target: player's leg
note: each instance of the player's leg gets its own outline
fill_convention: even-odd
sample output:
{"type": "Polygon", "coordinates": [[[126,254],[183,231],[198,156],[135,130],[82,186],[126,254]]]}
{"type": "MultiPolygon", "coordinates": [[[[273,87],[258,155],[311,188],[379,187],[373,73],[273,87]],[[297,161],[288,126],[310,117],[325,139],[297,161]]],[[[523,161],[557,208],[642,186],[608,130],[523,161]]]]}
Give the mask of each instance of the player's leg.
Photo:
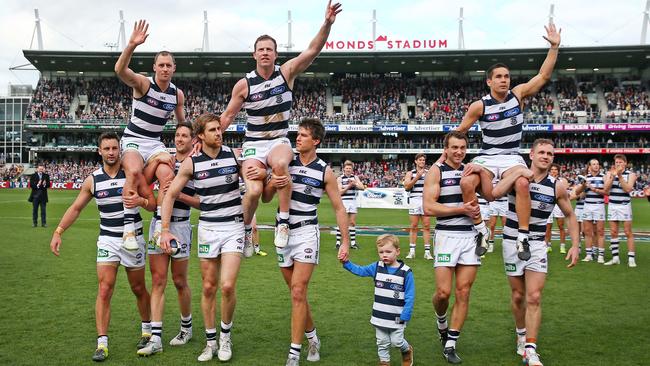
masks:
{"type": "MultiPolygon", "coordinates": [[[[610,250],[612,255],[612,259],[606,262],[605,265],[609,266],[610,265],[615,265],[620,263],[619,252],[619,221],[610,219],[609,223],[610,229],[610,250]]],[[[609,210],[612,210],[611,205],[609,210]]]]}
{"type": "Polygon", "coordinates": [[[228,361],[232,356],[232,352],[231,329],[233,325],[233,318],[236,302],[236,282],[240,267],[241,261],[241,255],[238,253],[221,253],[220,281],[221,297],[221,327],[219,341],[218,357],[220,361],[228,361]]]}
{"type": "MultiPolygon", "coordinates": [[[[291,342],[288,359],[299,359],[303,337],[306,335],[310,338],[310,349],[313,344],[320,349],[320,341],[317,339],[315,326],[307,298],[308,286],[315,267],[315,264],[294,261],[292,267],[281,267],[281,271],[290,291],[292,304],[291,315],[291,342]]],[[[316,349],[316,354],[318,354],[318,349],[316,349]]]]}
{"type": "Polygon", "coordinates": [[[431,254],[431,216],[421,216],[424,247],[424,258],[427,260],[433,260],[433,256],[431,254]]]}
{"type": "MultiPolygon", "coordinates": [[[[136,150],[129,149],[123,151],[121,162],[122,169],[124,170],[126,179],[123,188],[123,197],[137,193],[138,182],[144,179],[143,171],[144,165],[144,161],[142,155],[136,150]]],[[[124,207],[124,231],[123,244],[125,249],[134,251],[139,249],[136,237],[134,221],[139,211],[139,207],[133,208],[128,208],[124,207]]]]}
{"type": "MultiPolygon", "coordinates": [[[[242,199],[242,203],[245,229],[245,235],[244,239],[245,243],[245,248],[252,245],[252,221],[259,203],[259,200],[262,194],[264,181],[258,180],[254,180],[248,179],[244,174],[244,179],[246,186],[246,191],[242,199]]],[[[260,168],[265,168],[265,165],[260,161],[254,158],[250,158],[243,161],[242,166],[242,171],[245,171],[251,167],[260,168]]]]}
{"type": "MultiPolygon", "coordinates": [[[[146,346],[145,340],[148,342],[150,334],[147,329],[147,323],[150,324],[151,318],[151,308],[150,295],[146,287],[145,278],[145,268],[143,264],[141,267],[125,267],[128,281],[132,292],[135,296],[138,310],[141,320],[143,324],[142,329],[142,336],[140,341],[138,344],[138,348],[146,346]]],[[[153,332],[153,326],[149,325],[151,328],[151,332],[153,332]]]]}
{"type": "Polygon", "coordinates": [[[449,301],[453,280],[454,267],[445,267],[441,266],[439,267],[435,267],[435,272],[436,286],[434,295],[432,301],[437,319],[437,327],[442,345],[444,347],[447,340],[448,329],[449,329],[447,317],[447,311],[449,307],[449,301]]]}
{"type": "MultiPolygon", "coordinates": [[[[288,183],[286,186],[277,190],[279,211],[277,216],[278,222],[276,229],[276,233],[274,242],[276,246],[283,247],[287,245],[289,233],[289,209],[291,197],[292,185],[288,183]]],[[[277,144],[271,148],[267,157],[267,165],[271,168],[274,175],[279,176],[289,176],[289,163],[293,160],[294,154],[289,144],[277,144]]]]}
{"type": "Polygon", "coordinates": [[[192,337],[193,333],[192,322],[191,299],[191,290],[188,284],[188,271],[189,257],[172,259],[171,264],[172,279],[177,292],[181,319],[180,322],[180,332],[170,341],[170,345],[185,345],[192,337]]]}
{"type": "Polygon", "coordinates": [[[108,356],[108,331],[110,320],[110,303],[114,290],[119,262],[104,262],[97,264],[98,289],[95,307],[96,327],[98,336],[97,339],[97,347],[92,360],[99,361],[104,361],[108,356]]]}
{"type": "Polygon", "coordinates": [[[256,215],[254,214],[251,222],[252,236],[252,241],[253,245],[254,253],[259,256],[266,256],[268,255],[265,251],[261,250],[260,243],[260,237],[258,228],[257,224],[256,215]]]}
{"type": "Polygon", "coordinates": [[[217,355],[218,348],[217,343],[217,331],[215,323],[216,311],[216,293],[218,288],[221,260],[221,256],[214,258],[201,258],[200,263],[202,282],[201,307],[203,316],[206,336],[206,346],[198,358],[198,361],[208,361],[217,355]]]}
{"type": "Polygon", "coordinates": [[[550,215],[547,221],[544,242],[546,243],[547,249],[550,253],[552,246],[552,231],[553,221],[553,217],[554,216],[550,215]]]}
{"type": "MultiPolygon", "coordinates": [[[[458,340],[463,326],[466,319],[469,307],[470,292],[479,267],[475,265],[466,265],[458,264],[455,268],[455,300],[445,349],[446,353],[451,356],[449,348],[456,349],[456,343],[458,340]]],[[[454,357],[448,357],[447,360],[453,359],[454,357]]],[[[455,358],[459,358],[456,354],[455,358]]]]}
{"type": "Polygon", "coordinates": [[[605,263],[604,258],[605,254],[604,239],[605,239],[604,230],[605,223],[604,218],[600,221],[596,221],[596,230],[597,240],[594,241],[598,244],[598,257],[597,262],[600,263],[605,263]]]}
{"type": "Polygon", "coordinates": [[[594,226],[593,222],[590,217],[587,216],[583,221],[583,227],[584,231],[585,243],[586,257],[581,261],[585,262],[589,262],[593,260],[593,255],[597,253],[593,253],[594,230],[594,226]]]}
{"type": "Polygon", "coordinates": [[[542,317],[541,300],[546,277],[546,273],[525,270],[526,292],[526,332],[527,330],[525,349],[525,357],[529,365],[541,365],[537,352],[537,339],[539,332],[542,317]]]}
{"type": "Polygon", "coordinates": [[[517,341],[516,348],[516,353],[523,357],[527,333],[526,324],[526,283],[523,276],[508,276],[508,278],[511,290],[511,308],[516,328],[517,341]]]}
{"type": "Polygon", "coordinates": [[[503,174],[503,180],[511,176],[519,176],[515,181],[513,188],[516,194],[515,201],[516,214],[518,219],[518,229],[517,248],[519,252],[520,259],[525,260],[530,259],[530,249],[528,241],[530,214],[531,216],[531,203],[529,181],[528,177],[533,174],[526,167],[518,165],[507,170],[503,174]]]}
{"type": "Polygon", "coordinates": [[[405,259],[411,259],[415,258],[416,250],[416,246],[418,231],[418,227],[420,215],[409,214],[409,252],[405,259]]]}
{"type": "MultiPolygon", "coordinates": [[[[463,198],[463,202],[467,203],[472,202],[478,202],[476,191],[480,189],[482,195],[486,200],[491,201],[495,198],[492,195],[492,183],[491,183],[495,173],[485,168],[479,173],[473,173],[461,178],[460,185],[463,198]]],[[[476,239],[476,253],[480,256],[485,254],[489,246],[488,241],[490,234],[482,216],[473,219],[474,226],[478,232],[476,239]]]]}
{"type": "Polygon", "coordinates": [[[560,237],[560,251],[561,255],[566,253],[566,232],[564,224],[564,217],[556,217],[556,222],[558,229],[560,237]]]}
{"type": "MultiPolygon", "coordinates": [[[[174,178],[174,171],[169,165],[165,164],[157,164],[155,171],[155,176],[159,184],[160,189],[159,190],[156,199],[157,206],[156,211],[156,215],[161,216],[161,208],[164,197],[164,192],[166,191],[164,188],[169,186],[174,178]]],[[[161,223],[159,221],[154,229],[154,238],[160,237],[161,223]]],[[[166,152],[161,152],[155,155],[163,154],[170,155],[166,152]]],[[[147,166],[149,165],[148,161],[146,165],[147,166]]],[[[153,183],[151,182],[147,182],[148,184],[153,183]]],[[[151,157],[149,160],[152,161],[151,157]]]]}
{"type": "Polygon", "coordinates": [[[490,235],[488,241],[488,252],[493,252],[494,248],[494,242],[495,238],[496,226],[498,216],[493,212],[490,217],[488,224],[490,231],[490,235]]]}
{"type": "Polygon", "coordinates": [[[356,240],[356,207],[354,211],[354,213],[349,213],[348,216],[349,230],[350,240],[350,244],[351,248],[355,249],[359,249],[356,240]]]}
{"type": "Polygon", "coordinates": [[[162,351],[162,323],[163,319],[165,298],[164,293],[167,283],[167,278],[169,258],[168,254],[150,254],[149,257],[150,270],[152,278],[151,298],[151,320],[152,332],[151,337],[147,345],[138,351],[138,355],[146,356],[154,354],[162,351]]]}
{"type": "MultiPolygon", "coordinates": [[[[632,229],[632,222],[631,218],[623,222],[624,227],[624,231],[626,235],[627,240],[628,260],[628,267],[636,267],[635,254],[635,250],[634,235],[632,229]]],[[[631,206],[630,208],[630,215],[631,217],[631,206]]]]}

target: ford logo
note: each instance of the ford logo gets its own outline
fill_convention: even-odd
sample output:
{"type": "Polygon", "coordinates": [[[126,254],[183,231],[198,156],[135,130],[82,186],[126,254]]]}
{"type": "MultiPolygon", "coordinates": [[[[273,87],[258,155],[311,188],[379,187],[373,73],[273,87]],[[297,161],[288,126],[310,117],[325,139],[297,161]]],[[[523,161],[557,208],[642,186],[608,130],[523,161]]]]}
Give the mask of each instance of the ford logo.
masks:
{"type": "Polygon", "coordinates": [[[308,177],[304,177],[301,179],[302,183],[313,186],[318,187],[316,186],[320,186],[320,182],[318,180],[308,177]]]}
{"type": "Polygon", "coordinates": [[[541,194],[535,194],[531,197],[536,200],[547,203],[552,203],[554,202],[554,198],[553,197],[541,194]]]}
{"type": "Polygon", "coordinates": [[[236,167],[232,166],[230,167],[225,167],[218,170],[218,174],[223,175],[228,174],[232,174],[236,172],[237,171],[236,167]]]}
{"type": "Polygon", "coordinates": [[[520,113],[520,111],[519,107],[516,107],[512,109],[505,112],[504,111],[504,116],[507,117],[511,117],[516,115],[520,113]]]}
{"type": "Polygon", "coordinates": [[[275,95],[283,93],[285,91],[285,87],[283,86],[278,86],[274,88],[268,93],[271,95],[275,95]]]}
{"type": "Polygon", "coordinates": [[[164,103],[162,106],[162,108],[168,111],[173,111],[175,109],[176,105],[168,103],[164,103]]]}
{"type": "Polygon", "coordinates": [[[123,192],[123,188],[119,188],[118,190],[117,188],[117,193],[121,195],[123,192]]]}
{"type": "Polygon", "coordinates": [[[369,198],[370,199],[379,199],[383,198],[387,196],[386,193],[368,190],[369,191],[364,192],[365,197],[369,198]]]}
{"type": "Polygon", "coordinates": [[[204,179],[208,177],[209,176],[209,172],[207,171],[204,171],[196,173],[196,178],[199,179],[204,179]]]}
{"type": "Polygon", "coordinates": [[[389,288],[392,290],[398,291],[402,291],[403,290],[403,286],[398,284],[390,284],[389,288]]]}

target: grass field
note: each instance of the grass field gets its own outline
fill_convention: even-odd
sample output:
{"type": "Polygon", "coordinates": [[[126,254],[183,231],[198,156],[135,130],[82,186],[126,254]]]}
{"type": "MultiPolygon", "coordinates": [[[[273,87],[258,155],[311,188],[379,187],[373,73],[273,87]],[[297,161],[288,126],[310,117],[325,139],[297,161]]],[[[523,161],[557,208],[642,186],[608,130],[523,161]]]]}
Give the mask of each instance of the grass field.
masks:
{"type": "MultiPolygon", "coordinates": [[[[76,224],[64,234],[60,259],[49,252],[50,236],[77,191],[51,191],[48,207],[49,228],[31,228],[31,205],[26,202],[27,190],[0,190],[0,227],[5,238],[0,250],[0,266],[3,282],[0,288],[3,310],[0,314],[0,365],[69,365],[88,364],[95,347],[94,305],[96,292],[95,258],[98,217],[94,203],[90,203],[76,224]]],[[[645,365],[649,364],[647,340],[650,323],[650,311],[647,305],[650,286],[650,246],[645,241],[637,246],[638,268],[630,269],[625,264],[609,268],[589,262],[569,271],[557,249],[550,254],[550,272],[544,295],[544,317],[538,343],[538,349],[546,365],[645,365]]],[[[377,361],[374,330],[369,323],[373,289],[371,279],[356,277],[343,269],[336,259],[333,236],[323,232],[320,263],[311,282],[309,296],[322,344],[320,365],[375,365],[377,361]]],[[[281,365],[285,363],[290,337],[290,303],[289,294],[278,270],[275,255],[244,261],[237,287],[238,301],[233,332],[233,365],[281,365]]],[[[509,305],[509,291],[499,247],[485,259],[473,289],[469,315],[458,344],[458,350],[466,365],[518,365],[522,362],[514,353],[514,327],[509,305]]],[[[193,292],[194,339],[182,349],[165,346],[164,353],[147,359],[136,357],[135,344],[139,337],[140,325],[133,296],[121,269],[113,299],[108,363],[116,365],[166,365],[197,364],[196,358],[204,346],[203,324],[200,312],[200,281],[198,262],[194,248],[190,266],[190,282],[193,292]]],[[[443,364],[431,302],[435,286],[432,263],[424,260],[419,246],[417,259],[408,263],[413,267],[417,295],[413,318],[406,331],[406,337],[414,347],[416,365],[443,364]]],[[[361,209],[357,225],[407,226],[407,214],[402,211],[361,209]]],[[[167,291],[163,341],[165,345],[178,329],[178,307],[171,279],[167,291]]],[[[352,259],[361,265],[377,260],[373,237],[363,236],[358,239],[361,249],[352,253],[352,259]]],[[[650,231],[650,206],[646,200],[634,200],[635,230],[650,231]]],[[[321,225],[333,225],[333,215],[326,200],[320,210],[321,225]]],[[[257,212],[260,223],[271,223],[275,207],[266,205],[257,212]]],[[[262,248],[271,252],[271,231],[262,231],[262,248]]],[[[398,352],[392,352],[394,366],[400,359],[398,352]]],[[[406,238],[402,237],[403,256],[408,245],[406,238]]],[[[623,259],[627,249],[622,245],[623,259]]]]}

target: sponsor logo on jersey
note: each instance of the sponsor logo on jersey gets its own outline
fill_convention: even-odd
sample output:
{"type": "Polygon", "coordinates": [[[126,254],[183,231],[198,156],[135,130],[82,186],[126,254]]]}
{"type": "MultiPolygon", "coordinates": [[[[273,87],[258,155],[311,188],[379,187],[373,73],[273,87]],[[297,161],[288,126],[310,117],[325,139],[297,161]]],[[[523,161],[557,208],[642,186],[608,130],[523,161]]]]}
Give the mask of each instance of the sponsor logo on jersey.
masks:
{"type": "Polygon", "coordinates": [[[489,121],[494,121],[498,119],[499,118],[499,114],[497,113],[493,114],[486,115],[486,120],[489,121]]]}
{"type": "Polygon", "coordinates": [[[127,143],[126,148],[129,149],[129,148],[138,149],[139,147],[139,145],[135,143],[127,143]]]}
{"type": "Polygon", "coordinates": [[[306,248],[304,251],[304,252],[309,254],[313,252],[314,251],[310,248],[306,248]]]}
{"type": "Polygon", "coordinates": [[[278,86],[270,90],[269,94],[271,95],[275,95],[283,93],[285,91],[285,87],[281,85],[282,86],[278,86]]]}
{"type": "Polygon", "coordinates": [[[443,180],[443,182],[444,187],[445,186],[449,186],[457,184],[456,183],[456,179],[447,179],[443,180]]]}
{"type": "Polygon", "coordinates": [[[218,170],[218,174],[223,175],[228,174],[232,174],[236,172],[237,171],[236,167],[232,166],[228,167],[225,167],[218,170]]]}
{"type": "Polygon", "coordinates": [[[256,149],[254,148],[248,148],[244,150],[243,156],[245,157],[252,156],[256,154],[256,149]]]}
{"type": "Polygon", "coordinates": [[[205,179],[209,177],[210,173],[207,171],[203,171],[201,172],[197,172],[196,175],[196,179],[205,179]]]}
{"type": "Polygon", "coordinates": [[[199,247],[199,254],[205,254],[209,253],[210,245],[208,244],[200,244],[199,247]]]}
{"type": "Polygon", "coordinates": [[[512,263],[505,263],[505,268],[506,272],[515,272],[516,270],[516,264],[512,263]]]}
{"type": "Polygon", "coordinates": [[[152,106],[158,106],[159,104],[159,103],[156,99],[149,97],[146,98],[146,103],[152,106]]]}
{"type": "Polygon", "coordinates": [[[381,281],[376,281],[375,284],[376,287],[382,288],[384,287],[384,283],[381,281]]]}
{"type": "Polygon", "coordinates": [[[250,97],[250,100],[254,102],[257,101],[261,100],[264,96],[264,94],[263,92],[259,92],[259,93],[252,94],[250,97]]]}
{"type": "Polygon", "coordinates": [[[103,191],[98,191],[96,195],[97,198],[103,198],[108,196],[109,194],[109,192],[105,190],[103,191]]]}
{"type": "Polygon", "coordinates": [[[517,107],[516,107],[512,109],[504,112],[504,117],[511,117],[516,115],[520,113],[520,109],[517,107]]]}
{"type": "Polygon", "coordinates": [[[440,253],[437,255],[436,262],[443,263],[449,263],[451,260],[451,255],[446,253],[440,253]]]}
{"type": "Polygon", "coordinates": [[[317,180],[309,177],[304,177],[301,179],[302,183],[312,186],[319,186],[320,184],[321,183],[317,180]]]}
{"type": "Polygon", "coordinates": [[[164,103],[162,106],[162,108],[168,111],[173,111],[175,109],[176,105],[168,103],[164,103]]]}
{"type": "Polygon", "coordinates": [[[109,252],[107,250],[103,249],[98,249],[97,252],[97,258],[107,258],[109,256],[109,252]]]}
{"type": "Polygon", "coordinates": [[[547,195],[541,194],[535,194],[531,197],[535,200],[547,203],[553,203],[554,199],[553,197],[547,195]]]}

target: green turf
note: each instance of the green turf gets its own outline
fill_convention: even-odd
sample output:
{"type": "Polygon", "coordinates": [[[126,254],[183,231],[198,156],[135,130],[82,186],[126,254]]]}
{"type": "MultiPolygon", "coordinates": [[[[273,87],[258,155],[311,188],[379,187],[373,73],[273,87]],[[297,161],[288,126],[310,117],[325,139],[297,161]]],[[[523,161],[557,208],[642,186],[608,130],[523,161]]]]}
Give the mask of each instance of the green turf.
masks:
{"type": "MultiPolygon", "coordinates": [[[[61,258],[57,258],[48,251],[51,234],[63,212],[76,195],[73,191],[51,191],[48,208],[49,228],[31,228],[31,205],[26,202],[27,190],[1,190],[0,195],[0,225],[4,238],[0,251],[0,265],[3,281],[0,291],[3,307],[0,317],[0,365],[66,365],[89,364],[95,345],[94,306],[96,291],[95,258],[98,220],[94,202],[90,203],[76,224],[64,234],[61,258]]],[[[650,313],[647,306],[650,272],[650,245],[641,242],[637,247],[639,268],[631,269],[624,265],[607,268],[593,263],[581,264],[569,271],[557,250],[550,254],[550,273],[544,295],[544,318],[538,344],[542,359],[547,365],[647,365],[647,338],[650,313]]],[[[374,331],[369,321],[373,289],[371,279],[357,277],[343,270],[335,258],[334,237],[324,233],[322,237],[321,260],[311,283],[309,297],[322,343],[321,365],[375,365],[377,361],[374,331]]],[[[244,261],[238,283],[238,301],[233,334],[234,354],[231,365],[280,365],[285,361],[289,342],[290,297],[277,267],[275,255],[244,261]]],[[[459,353],[467,365],[519,365],[520,361],[514,354],[513,322],[509,307],[509,291],[498,244],[497,252],[485,259],[473,289],[470,310],[458,346],[459,353]]],[[[112,303],[109,364],[171,365],[194,364],[204,345],[203,324],[200,312],[200,274],[194,248],[190,265],[195,337],[187,346],[180,348],[165,346],[164,353],[148,359],[137,358],[135,348],[140,326],[134,300],[121,269],[112,303]]],[[[431,262],[423,260],[420,246],[417,259],[411,262],[415,276],[417,293],[413,319],[406,329],[406,338],[414,345],[416,365],[443,364],[430,300],[435,287],[431,262]]],[[[358,218],[358,225],[407,226],[405,211],[361,209],[358,218]]],[[[178,329],[178,307],[171,279],[168,285],[163,337],[165,345],[178,329]]],[[[372,237],[358,237],[361,249],[352,253],[354,262],[365,265],[377,259],[372,237]]],[[[634,200],[635,230],[650,230],[649,203],[645,200],[634,200]]],[[[275,206],[263,205],[258,212],[259,222],[271,223],[275,206]]],[[[326,199],[321,207],[320,222],[329,225],[333,223],[333,215],[326,199]]],[[[271,252],[271,233],[267,231],[261,233],[263,248],[271,252]]],[[[398,364],[399,354],[393,351],[393,365],[398,364]]],[[[402,237],[402,247],[407,248],[406,238],[402,237]]]]}

